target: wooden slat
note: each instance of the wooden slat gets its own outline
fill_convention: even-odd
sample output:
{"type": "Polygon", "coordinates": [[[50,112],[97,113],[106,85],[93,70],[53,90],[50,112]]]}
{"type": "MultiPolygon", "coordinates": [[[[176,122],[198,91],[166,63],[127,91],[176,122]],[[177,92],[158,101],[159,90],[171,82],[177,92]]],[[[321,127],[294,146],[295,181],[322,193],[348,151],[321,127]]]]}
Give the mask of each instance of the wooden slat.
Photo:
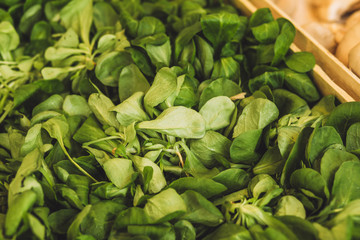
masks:
{"type": "MultiPolygon", "coordinates": [[[[320,44],[308,33],[300,26],[293,21],[292,22],[297,30],[294,42],[302,51],[308,51],[313,53],[316,59],[317,63],[327,74],[335,83],[343,89],[351,96],[357,101],[360,101],[360,79],[341,62],[331,53],[320,44]]],[[[252,0],[250,1],[245,1],[250,3],[257,8],[261,8],[265,7],[269,8],[272,12],[275,18],[284,17],[291,20],[291,18],[273,2],[269,0],[252,0]]],[[[244,2],[241,0],[235,0],[239,2],[244,2]]]]}
{"type": "MultiPolygon", "coordinates": [[[[360,101],[360,81],[356,81],[352,76],[344,84],[345,80],[340,82],[338,77],[336,82],[333,75],[330,77],[325,72],[324,66],[328,60],[323,60],[327,57],[323,57],[319,60],[317,56],[318,54],[309,47],[303,48],[310,44],[314,39],[308,40],[306,35],[302,34],[303,30],[299,30],[295,23],[294,25],[297,29],[296,40],[295,44],[292,44],[291,49],[293,52],[297,52],[301,50],[306,51],[312,52],[317,59],[317,64],[314,68],[312,72],[313,80],[316,85],[320,91],[324,95],[335,95],[341,102],[360,101]],[[300,49],[298,44],[299,42],[301,43],[300,49]],[[306,39],[306,40],[301,40],[301,37],[306,39]],[[305,41],[305,44],[301,42],[301,41],[305,41]]],[[[270,1],[262,0],[231,0],[231,3],[241,11],[245,15],[250,16],[257,8],[266,7],[270,8],[275,18],[281,17],[290,18],[270,1]]],[[[333,58],[336,58],[325,49],[318,48],[317,52],[326,50],[333,58]]],[[[333,66],[335,72],[338,67],[333,66]]],[[[354,75],[348,69],[347,71],[354,75]]],[[[311,45],[315,47],[315,43],[311,45]]]]}

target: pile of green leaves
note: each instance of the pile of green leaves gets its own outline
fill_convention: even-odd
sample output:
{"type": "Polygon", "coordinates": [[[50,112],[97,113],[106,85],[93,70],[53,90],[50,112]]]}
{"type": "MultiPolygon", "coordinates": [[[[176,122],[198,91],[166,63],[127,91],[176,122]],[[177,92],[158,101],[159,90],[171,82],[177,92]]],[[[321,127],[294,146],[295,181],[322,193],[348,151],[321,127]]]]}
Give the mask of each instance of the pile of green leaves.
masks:
{"type": "Polygon", "coordinates": [[[311,53],[303,52],[293,53],[289,49],[295,35],[295,27],[285,18],[274,19],[269,9],[260,9],[248,18],[240,15],[234,7],[215,0],[114,0],[108,1],[76,0],[0,0],[0,111],[1,115],[0,154],[0,239],[187,239],[327,239],[356,239],[360,237],[360,102],[338,104],[333,96],[321,97],[310,77],[315,61],[311,53]]]}

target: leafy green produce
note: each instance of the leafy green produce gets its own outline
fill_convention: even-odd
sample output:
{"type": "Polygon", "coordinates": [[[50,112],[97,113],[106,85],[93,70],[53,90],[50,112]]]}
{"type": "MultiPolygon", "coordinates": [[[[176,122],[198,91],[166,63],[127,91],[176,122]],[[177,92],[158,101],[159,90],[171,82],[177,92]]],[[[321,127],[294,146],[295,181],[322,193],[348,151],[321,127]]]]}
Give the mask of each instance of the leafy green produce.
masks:
{"type": "Polygon", "coordinates": [[[338,104],[334,96],[321,97],[311,78],[311,71],[315,64],[313,54],[306,52],[291,52],[290,47],[296,32],[291,22],[283,18],[275,19],[268,8],[259,9],[249,18],[241,15],[236,8],[220,0],[150,0],[44,0],[0,1],[0,239],[187,239],[359,239],[360,213],[359,197],[360,104],[356,102],[338,104]]]}

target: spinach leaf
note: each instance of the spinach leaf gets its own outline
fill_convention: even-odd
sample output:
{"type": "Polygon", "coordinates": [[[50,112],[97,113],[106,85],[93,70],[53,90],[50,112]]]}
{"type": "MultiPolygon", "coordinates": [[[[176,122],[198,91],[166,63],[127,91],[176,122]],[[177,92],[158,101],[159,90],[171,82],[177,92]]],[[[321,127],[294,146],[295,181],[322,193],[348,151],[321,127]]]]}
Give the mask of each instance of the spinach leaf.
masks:
{"type": "Polygon", "coordinates": [[[192,190],[197,192],[203,196],[208,199],[212,197],[220,194],[227,190],[227,189],[224,185],[213,180],[211,179],[205,178],[183,177],[185,178],[180,178],[172,182],[169,186],[169,187],[174,189],[181,194],[187,191],[188,190],[192,190]]]}
{"type": "Polygon", "coordinates": [[[350,202],[354,200],[359,198],[359,192],[355,189],[358,189],[360,181],[359,180],[359,176],[357,173],[360,167],[360,162],[356,161],[347,161],[342,163],[335,175],[334,181],[331,194],[332,192],[333,207],[337,208],[342,207],[346,205],[350,202]]]}
{"type": "Polygon", "coordinates": [[[184,138],[202,138],[205,134],[205,128],[206,130],[205,122],[202,116],[197,112],[191,109],[181,106],[177,106],[175,107],[171,107],[162,112],[155,120],[147,121],[140,122],[137,126],[139,130],[143,129],[152,130],[162,133],[177,137],[184,138]]]}
{"type": "Polygon", "coordinates": [[[152,176],[150,181],[149,182],[148,189],[149,193],[157,193],[159,192],[167,185],[166,180],[159,166],[154,163],[148,159],[141,157],[137,156],[133,156],[132,159],[136,169],[138,170],[143,181],[145,181],[146,173],[146,169],[151,168],[152,168],[152,176]]]}
{"type": "Polygon", "coordinates": [[[142,104],[144,93],[142,92],[136,92],[131,96],[118,105],[112,108],[111,110],[115,112],[116,112],[116,118],[122,126],[127,126],[135,122],[137,122],[149,120],[149,118],[143,109],[142,104]]]}
{"type": "Polygon", "coordinates": [[[284,18],[279,18],[275,21],[278,21],[280,29],[280,33],[276,39],[274,46],[274,58],[272,59],[271,66],[277,66],[283,59],[286,55],[295,37],[296,31],[296,30],[292,23],[288,20],[284,18]]]}
{"type": "Polygon", "coordinates": [[[203,117],[205,121],[207,130],[218,130],[222,128],[227,127],[230,123],[231,118],[235,108],[235,104],[230,100],[230,98],[223,96],[219,96],[211,99],[206,102],[202,107],[199,112],[203,117]]]}
{"type": "Polygon", "coordinates": [[[147,215],[151,217],[153,221],[158,223],[165,222],[178,217],[184,214],[187,210],[187,206],[184,201],[182,197],[172,188],[167,189],[162,191],[148,200],[144,207],[144,211],[147,215]]]}
{"type": "Polygon", "coordinates": [[[257,151],[261,142],[262,133],[262,129],[255,129],[253,130],[249,130],[245,132],[240,133],[233,141],[230,148],[230,153],[231,161],[235,163],[253,164],[254,163],[260,158],[260,154],[257,151]]]}
{"type": "Polygon", "coordinates": [[[268,86],[272,89],[280,88],[283,86],[284,80],[285,75],[283,71],[275,71],[273,72],[266,72],[249,80],[249,89],[252,93],[259,89],[263,86],[267,85],[268,86]]]}
{"type": "Polygon", "coordinates": [[[211,75],[211,79],[215,79],[222,78],[229,79],[235,82],[241,82],[239,78],[240,78],[240,66],[238,62],[232,57],[222,57],[221,59],[215,62],[214,63],[214,67],[211,75]]]}
{"type": "Polygon", "coordinates": [[[287,56],[284,61],[287,66],[292,70],[296,71],[297,72],[304,73],[309,71],[314,68],[314,67],[316,63],[315,58],[312,53],[308,52],[297,52],[296,53],[292,53],[292,54],[287,56]]]}
{"type": "MultiPolygon", "coordinates": [[[[131,64],[132,60],[130,54],[126,52],[121,52],[113,51],[100,57],[95,68],[95,72],[96,76],[104,85],[114,87],[119,85],[124,81],[119,77],[125,67],[131,64]]],[[[127,79],[126,73],[129,74],[128,71],[133,69],[128,68],[124,74],[127,79]]],[[[141,79],[136,79],[141,83],[145,81],[141,79]]],[[[125,87],[122,84],[121,87],[125,87]]],[[[124,76],[121,77],[124,78],[124,76]]]]}
{"type": "Polygon", "coordinates": [[[197,224],[201,224],[207,226],[216,226],[222,223],[224,219],[222,213],[209,201],[203,196],[195,191],[191,190],[186,190],[181,196],[184,200],[187,207],[187,212],[180,218],[187,220],[192,223],[197,224]]]}
{"type": "Polygon", "coordinates": [[[260,42],[261,43],[270,43],[274,42],[278,35],[280,31],[278,22],[276,21],[273,21],[265,23],[262,24],[251,28],[251,30],[256,40],[260,42]]]}
{"type": "Polygon", "coordinates": [[[219,12],[221,13],[216,13],[202,16],[201,21],[201,25],[203,32],[205,36],[212,44],[216,52],[218,52],[226,42],[230,41],[234,36],[236,32],[234,29],[238,29],[240,25],[239,17],[235,14],[228,13],[224,12],[219,12]]]}
{"type": "Polygon", "coordinates": [[[313,131],[309,139],[309,141],[307,145],[307,157],[309,160],[311,164],[313,164],[316,158],[317,158],[322,155],[323,151],[327,148],[333,144],[343,144],[340,136],[333,127],[329,126],[325,126],[316,129],[313,131]]]}
{"type": "Polygon", "coordinates": [[[335,127],[335,128],[343,139],[345,139],[345,135],[348,129],[352,124],[360,121],[360,103],[358,102],[348,102],[342,104],[338,106],[332,111],[327,120],[325,124],[326,125],[335,127]]]}
{"type": "Polygon", "coordinates": [[[209,168],[213,167],[219,164],[218,159],[222,157],[227,159],[229,156],[229,152],[231,141],[227,138],[221,134],[217,132],[209,130],[205,134],[201,139],[191,140],[190,144],[190,148],[193,154],[200,160],[202,164],[209,168]]]}
{"type": "Polygon", "coordinates": [[[291,186],[298,189],[304,189],[310,191],[315,195],[321,197],[326,201],[330,196],[329,189],[328,191],[327,185],[324,179],[320,174],[320,173],[312,169],[308,168],[303,168],[297,170],[292,173],[290,180],[291,186]]]}
{"type": "Polygon", "coordinates": [[[146,93],[149,90],[150,86],[147,80],[143,75],[140,70],[136,65],[132,64],[130,64],[122,69],[119,78],[118,86],[119,88],[119,95],[120,101],[124,101],[132,95],[137,92],[142,92],[146,93]]]}
{"type": "Polygon", "coordinates": [[[255,99],[246,106],[238,119],[238,121],[234,128],[233,138],[238,136],[242,133],[246,132],[250,130],[255,130],[262,129],[271,123],[278,118],[279,111],[275,104],[269,100],[265,99],[255,99]]]}
{"type": "Polygon", "coordinates": [[[61,10],[60,15],[61,20],[63,25],[67,28],[72,28],[81,38],[84,43],[88,46],[90,46],[90,30],[93,18],[93,5],[92,0],[80,1],[82,0],[76,0],[70,2],[61,10]]]}
{"type": "Polygon", "coordinates": [[[297,94],[301,97],[310,102],[313,102],[319,100],[320,96],[314,84],[310,79],[305,73],[297,73],[289,69],[284,69],[285,76],[284,80],[285,82],[285,86],[290,90],[297,94]]]}
{"type": "Polygon", "coordinates": [[[241,92],[241,88],[234,82],[230,80],[222,78],[220,78],[211,82],[201,93],[200,97],[199,108],[200,108],[209,100],[214,97],[219,96],[224,96],[231,97],[236,95],[240,93],[241,92]]]}
{"type": "Polygon", "coordinates": [[[350,161],[359,161],[359,159],[354,155],[345,151],[336,149],[328,149],[324,154],[322,158],[321,157],[320,168],[320,172],[326,181],[329,189],[332,189],[333,182],[335,175],[335,174],[343,162],[350,161]]]}
{"type": "Polygon", "coordinates": [[[347,132],[346,139],[346,147],[347,151],[351,152],[357,155],[359,155],[360,153],[360,123],[358,122],[353,124],[349,127],[349,128],[347,132]]]}

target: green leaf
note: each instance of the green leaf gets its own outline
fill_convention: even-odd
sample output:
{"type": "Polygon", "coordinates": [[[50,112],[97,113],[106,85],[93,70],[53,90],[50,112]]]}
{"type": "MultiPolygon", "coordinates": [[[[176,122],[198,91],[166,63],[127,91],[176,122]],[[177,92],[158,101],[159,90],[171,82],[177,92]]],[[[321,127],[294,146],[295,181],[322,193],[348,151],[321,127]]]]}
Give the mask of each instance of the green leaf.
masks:
{"type": "Polygon", "coordinates": [[[360,170],[360,161],[347,161],[342,163],[335,175],[332,191],[333,207],[338,208],[345,206],[352,201],[360,198],[360,192],[356,190],[359,189],[360,180],[360,176],[358,173],[360,170]]]}
{"type": "Polygon", "coordinates": [[[279,34],[280,31],[278,22],[276,21],[273,21],[265,23],[262,24],[251,28],[251,30],[256,40],[261,43],[270,43],[275,42],[276,39],[279,34]]]}
{"type": "Polygon", "coordinates": [[[181,240],[195,240],[196,238],[196,231],[194,227],[189,221],[184,220],[180,220],[174,224],[174,226],[177,238],[178,238],[181,240]]]}
{"type": "Polygon", "coordinates": [[[122,205],[113,201],[103,201],[105,200],[99,202],[92,205],[90,210],[83,220],[80,225],[81,233],[86,234],[93,236],[95,240],[96,239],[102,240],[107,239],[113,224],[113,222],[116,218],[120,211],[126,208],[125,205],[122,205]]]}
{"type": "Polygon", "coordinates": [[[177,106],[175,107],[171,107],[162,112],[155,120],[147,121],[140,122],[137,126],[138,129],[154,130],[155,131],[173,136],[183,138],[202,138],[205,134],[205,122],[203,118],[199,113],[194,110],[181,106],[177,106]]]}
{"type": "Polygon", "coordinates": [[[81,201],[83,205],[87,205],[88,203],[89,188],[91,181],[88,177],[80,175],[74,174],[69,174],[68,178],[67,176],[66,184],[75,191],[81,201]]]}
{"type": "Polygon", "coordinates": [[[61,117],[55,117],[48,120],[44,123],[42,127],[49,133],[50,137],[55,138],[58,142],[61,147],[61,148],[70,161],[84,174],[89,177],[94,181],[96,182],[96,179],[95,179],[90,175],[77,163],[73,160],[67,151],[65,147],[65,145],[70,145],[68,137],[69,131],[69,126],[63,116],[59,116],[61,117]]]}
{"type": "Polygon", "coordinates": [[[205,237],[202,239],[206,240],[210,240],[214,239],[221,240],[237,240],[235,239],[249,240],[253,239],[250,233],[245,227],[232,223],[224,223],[213,232],[209,234],[205,237]]]}
{"type": "MultiPolygon", "coordinates": [[[[134,225],[128,226],[128,232],[133,235],[132,236],[136,235],[141,237],[135,239],[143,240],[147,239],[145,240],[151,239],[150,236],[154,239],[164,240],[167,239],[171,240],[175,240],[175,232],[171,224],[167,223],[164,224],[150,225],[134,225]]],[[[132,240],[135,237],[131,237],[132,240]]]]}
{"type": "Polygon", "coordinates": [[[153,221],[143,208],[133,207],[131,207],[127,209],[120,212],[114,222],[113,228],[119,230],[125,228],[130,225],[145,225],[153,223],[153,221]]]}
{"type": "Polygon", "coordinates": [[[317,157],[318,158],[322,154],[325,149],[334,144],[338,144],[342,145],[343,144],[342,140],[340,136],[337,132],[334,127],[328,126],[322,126],[324,127],[317,128],[314,130],[309,139],[309,141],[307,145],[307,156],[311,164],[313,164],[317,157]]]}
{"type": "Polygon", "coordinates": [[[265,99],[255,99],[246,106],[243,111],[239,118],[234,130],[233,136],[234,138],[247,131],[251,130],[255,130],[262,129],[278,118],[279,114],[279,111],[275,104],[269,100],[265,99]]]}
{"type": "Polygon", "coordinates": [[[80,226],[82,222],[89,212],[90,212],[92,205],[88,205],[84,207],[81,212],[77,214],[75,218],[72,222],[67,231],[66,237],[70,240],[75,240],[77,236],[81,234],[80,230],[80,226]]]}
{"type": "Polygon", "coordinates": [[[176,82],[177,77],[175,73],[169,68],[161,68],[157,73],[154,79],[154,81],[150,88],[144,97],[144,104],[145,106],[154,107],[158,105],[164,101],[176,90],[177,86],[177,80],[176,82]]]}
{"type": "Polygon", "coordinates": [[[290,180],[291,186],[297,189],[305,189],[310,191],[316,195],[317,196],[322,198],[326,201],[328,199],[329,199],[330,194],[326,184],[325,180],[320,174],[320,173],[312,169],[308,168],[304,168],[296,170],[292,174],[290,180]]]}
{"type": "Polygon", "coordinates": [[[335,174],[343,162],[350,161],[359,161],[359,159],[354,155],[345,151],[336,149],[330,149],[326,150],[320,161],[320,172],[323,177],[327,183],[328,189],[332,189],[333,182],[335,175],[335,174]]]}
{"type": "Polygon", "coordinates": [[[230,99],[230,98],[223,96],[219,96],[211,99],[205,103],[202,107],[199,112],[203,117],[206,123],[206,129],[209,130],[218,130],[222,128],[227,127],[230,123],[232,115],[235,109],[235,105],[230,99]]]}
{"type": "Polygon", "coordinates": [[[313,54],[309,52],[295,52],[297,53],[293,53],[285,58],[285,64],[292,70],[297,71],[295,72],[305,73],[313,69],[316,63],[316,62],[315,58],[313,54]]]}
{"type": "Polygon", "coordinates": [[[215,79],[222,78],[228,79],[240,84],[241,80],[240,79],[240,66],[238,62],[232,57],[223,57],[219,59],[221,60],[215,61],[213,70],[211,75],[211,79],[215,79]]]}
{"type": "Polygon", "coordinates": [[[351,125],[355,123],[360,121],[360,103],[358,102],[348,102],[342,104],[338,106],[332,111],[327,120],[325,124],[326,125],[335,127],[335,128],[343,139],[345,139],[345,136],[348,129],[351,125]]]}
{"type": "Polygon", "coordinates": [[[253,169],[253,172],[255,175],[260,174],[267,174],[272,175],[277,174],[281,172],[285,163],[285,158],[283,158],[278,147],[272,147],[274,148],[270,148],[267,150],[253,169]]]}
{"type": "Polygon", "coordinates": [[[31,209],[36,202],[37,198],[37,194],[33,191],[32,190],[28,190],[21,193],[13,199],[11,206],[9,206],[6,216],[5,221],[5,225],[4,229],[7,236],[13,236],[16,232],[22,220],[31,209]]]}
{"type": "MultiPolygon", "coordinates": [[[[25,187],[24,181],[26,177],[30,176],[33,173],[40,170],[42,164],[43,158],[43,156],[41,152],[38,148],[35,148],[25,156],[22,160],[22,162],[16,173],[15,177],[11,182],[8,191],[8,203],[9,207],[11,207],[17,195],[24,191],[23,187],[25,187]]],[[[40,196],[38,196],[40,201],[40,196]]]]}
{"type": "Polygon", "coordinates": [[[27,154],[31,152],[35,149],[41,149],[43,146],[43,142],[41,136],[41,124],[36,124],[29,129],[25,138],[25,140],[22,146],[21,147],[21,151],[20,151],[22,156],[26,156],[27,154]]]}
{"type": "Polygon", "coordinates": [[[89,116],[91,113],[91,111],[86,100],[86,99],[81,96],[77,95],[69,95],[65,97],[62,108],[63,108],[64,112],[70,116],[74,116],[79,115],[85,117],[89,117],[89,116]]]}
{"type": "Polygon", "coordinates": [[[224,185],[213,180],[211,179],[205,178],[183,177],[185,178],[180,178],[172,182],[169,186],[170,188],[174,188],[175,190],[181,194],[188,190],[193,190],[199,193],[203,196],[208,199],[212,197],[220,194],[227,190],[227,189],[224,185]]]}
{"type": "Polygon", "coordinates": [[[84,206],[81,200],[77,194],[76,191],[64,184],[56,184],[55,187],[56,194],[58,194],[67,206],[71,206],[72,207],[80,210],[84,208],[84,206]]]}
{"type": "Polygon", "coordinates": [[[202,38],[198,36],[195,36],[196,50],[197,56],[201,64],[201,77],[202,75],[204,79],[209,79],[214,65],[214,56],[213,58],[214,51],[210,44],[202,38]]]}
{"type": "Polygon", "coordinates": [[[64,101],[63,97],[57,94],[54,94],[44,101],[37,105],[32,109],[32,116],[34,116],[39,113],[44,111],[53,110],[61,110],[63,106],[63,101],[64,101]]]}
{"type": "Polygon", "coordinates": [[[181,195],[187,207],[187,212],[180,218],[187,220],[192,223],[197,224],[201,224],[207,226],[213,226],[211,227],[217,226],[223,222],[224,218],[222,214],[213,204],[200,194],[192,190],[188,190],[181,195]]]}
{"type": "Polygon", "coordinates": [[[150,85],[147,80],[141,72],[139,68],[134,64],[130,64],[122,69],[120,75],[118,84],[120,101],[124,101],[125,100],[137,92],[141,92],[145,93],[149,90],[150,86],[150,85]]]}
{"type": "Polygon", "coordinates": [[[187,210],[186,204],[179,194],[172,188],[167,189],[162,191],[156,195],[147,200],[147,202],[144,207],[144,212],[154,220],[152,221],[159,223],[168,221],[178,217],[184,214],[187,210]]]}
{"type": "Polygon", "coordinates": [[[197,80],[195,78],[191,77],[188,75],[183,75],[178,77],[178,85],[180,84],[179,78],[183,78],[181,77],[184,76],[184,80],[181,86],[174,102],[174,106],[184,106],[190,108],[194,107],[198,102],[197,88],[199,84],[197,80]]]}
{"type": "Polygon", "coordinates": [[[144,93],[142,92],[136,92],[131,96],[121,103],[111,109],[112,111],[116,112],[116,117],[119,122],[122,126],[127,126],[135,122],[139,122],[149,120],[149,118],[142,108],[143,104],[142,103],[144,95],[144,93]]]}
{"type": "Polygon", "coordinates": [[[347,132],[346,139],[346,150],[355,154],[359,156],[360,154],[360,123],[358,122],[359,123],[352,124],[349,128],[347,132]]]}
{"type": "Polygon", "coordinates": [[[62,24],[68,29],[71,28],[80,36],[82,40],[86,45],[90,47],[90,29],[92,24],[93,18],[93,4],[92,0],[73,0],[66,5],[60,12],[60,16],[62,24]]]}
{"type": "Polygon", "coordinates": [[[296,32],[296,30],[292,23],[288,20],[284,18],[277,18],[278,23],[279,21],[280,33],[275,42],[274,47],[274,58],[272,59],[271,66],[277,66],[283,59],[286,55],[290,47],[290,46],[294,40],[296,32]]]}
{"type": "Polygon", "coordinates": [[[136,169],[139,171],[142,178],[144,181],[144,171],[146,167],[151,167],[153,170],[152,179],[150,180],[148,190],[150,194],[157,193],[161,191],[167,184],[166,180],[159,166],[154,163],[150,160],[142,157],[137,156],[133,156],[132,159],[136,169]]]}
{"type": "Polygon", "coordinates": [[[20,20],[19,27],[19,31],[22,33],[26,34],[30,33],[31,30],[35,23],[39,21],[41,18],[42,12],[42,8],[41,4],[36,4],[32,6],[24,12],[20,20]]]}
{"type": "Polygon", "coordinates": [[[15,108],[19,106],[25,102],[30,98],[35,95],[39,91],[39,87],[37,85],[33,84],[24,84],[15,90],[14,97],[14,108],[15,108]]]}
{"type": "Polygon", "coordinates": [[[132,166],[132,161],[127,159],[116,158],[112,158],[104,162],[102,166],[106,174],[106,175],[114,185],[120,189],[121,189],[127,186],[135,180],[135,175],[136,177],[134,170],[132,166]]]}
{"type": "Polygon", "coordinates": [[[317,231],[310,222],[295,216],[282,216],[276,218],[281,221],[283,223],[295,234],[298,239],[303,239],[301,238],[314,240],[318,239],[318,233],[317,231]]]}
{"type": "Polygon", "coordinates": [[[270,22],[274,20],[274,19],[271,12],[269,8],[261,8],[257,10],[250,16],[249,22],[249,26],[250,28],[258,26],[262,24],[270,22]]]}
{"type": "Polygon", "coordinates": [[[86,144],[97,148],[105,151],[111,153],[113,149],[117,147],[118,143],[114,140],[108,139],[103,139],[107,137],[107,136],[101,128],[101,127],[93,115],[90,115],[84,123],[77,130],[73,136],[73,139],[77,142],[81,144],[86,144]]]}
{"type": "Polygon", "coordinates": [[[94,24],[96,28],[98,31],[106,27],[111,27],[115,26],[116,22],[119,20],[117,14],[115,10],[109,3],[105,2],[96,2],[93,7],[93,18],[94,24]]]}
{"type": "Polygon", "coordinates": [[[316,87],[312,81],[307,74],[303,73],[298,73],[286,68],[282,70],[285,72],[285,86],[291,91],[295,93],[306,100],[310,102],[312,102],[316,101],[320,99],[320,95],[316,87]]]}
{"type": "Polygon", "coordinates": [[[302,203],[295,197],[291,195],[286,195],[282,197],[281,197],[277,204],[277,207],[274,215],[277,216],[289,216],[289,215],[298,217],[304,219],[306,218],[306,212],[304,207],[302,203]]]}
{"type": "Polygon", "coordinates": [[[13,61],[12,56],[10,52],[11,51],[17,48],[20,42],[20,39],[15,29],[11,23],[7,21],[1,21],[0,26],[0,52],[3,59],[3,60],[8,61],[13,61]]]}
{"type": "Polygon", "coordinates": [[[218,159],[221,157],[228,159],[229,157],[229,152],[231,144],[230,140],[221,134],[217,132],[209,130],[210,131],[206,131],[205,136],[200,139],[190,141],[190,148],[192,152],[201,162],[205,166],[209,168],[219,165],[218,159]]]}
{"type": "Polygon", "coordinates": [[[210,177],[215,175],[219,172],[218,171],[217,169],[211,169],[211,170],[205,167],[204,165],[195,155],[188,147],[187,145],[182,142],[179,142],[179,144],[184,150],[186,155],[185,162],[183,167],[184,171],[190,174],[195,177],[210,177]]]}
{"type": "Polygon", "coordinates": [[[57,211],[52,212],[49,216],[48,219],[51,230],[55,233],[62,234],[66,234],[67,231],[72,222],[72,221],[78,213],[80,211],[71,208],[69,209],[61,209],[57,211]]]}
{"type": "Polygon", "coordinates": [[[241,88],[234,82],[230,80],[221,78],[211,82],[202,92],[200,96],[200,100],[199,107],[200,108],[209,100],[214,97],[219,96],[224,96],[231,97],[236,95],[240,93],[241,92],[241,88]]]}
{"type": "Polygon", "coordinates": [[[183,52],[186,45],[188,45],[195,35],[201,31],[201,26],[199,22],[196,22],[196,23],[190,26],[183,29],[177,36],[174,43],[175,47],[175,51],[174,55],[175,59],[175,62],[177,62],[181,59],[179,59],[181,52],[183,52]]]}
{"type": "Polygon", "coordinates": [[[262,129],[258,129],[254,130],[249,130],[245,132],[240,133],[233,141],[230,148],[230,153],[231,161],[235,163],[252,164],[258,160],[260,156],[260,155],[257,151],[259,147],[261,141],[262,133],[262,129]]]}
{"type": "Polygon", "coordinates": [[[201,25],[203,32],[205,36],[212,44],[215,50],[220,49],[224,44],[228,42],[233,38],[236,33],[233,29],[238,29],[240,25],[239,15],[225,12],[221,12],[219,13],[209,14],[201,17],[201,25]]]}
{"type": "Polygon", "coordinates": [[[287,159],[298,137],[301,130],[301,128],[297,126],[284,126],[286,127],[281,127],[278,131],[278,139],[277,137],[278,145],[279,149],[282,157],[286,159],[287,159]]]}
{"type": "Polygon", "coordinates": [[[283,89],[275,89],[273,92],[275,100],[275,103],[280,112],[279,116],[283,116],[287,114],[295,114],[300,111],[300,112],[304,110],[309,108],[307,102],[303,99],[301,98],[297,95],[287,90],[283,89]]]}
{"type": "MultiPolygon", "coordinates": [[[[122,51],[118,52],[114,51],[100,56],[99,60],[97,62],[95,69],[95,73],[96,77],[100,80],[100,82],[107,86],[115,87],[119,85],[120,81],[122,82],[120,78],[123,69],[127,66],[132,63],[131,55],[127,52],[122,51]]],[[[125,72],[125,78],[127,77],[126,74],[132,74],[128,72],[125,72]]],[[[144,82],[144,79],[139,80],[140,83],[144,82]]]]}
{"type": "Polygon", "coordinates": [[[249,80],[249,88],[252,93],[261,88],[261,87],[266,85],[273,89],[281,88],[283,85],[285,76],[283,71],[275,71],[273,72],[266,72],[249,80]]]}
{"type": "Polygon", "coordinates": [[[248,173],[245,171],[241,169],[227,169],[214,176],[212,179],[226,186],[229,190],[234,191],[240,190],[246,188],[249,181],[250,181],[250,177],[248,173]]]}
{"type": "Polygon", "coordinates": [[[93,112],[100,123],[106,126],[110,126],[112,127],[119,128],[119,122],[117,121],[115,112],[112,112],[111,109],[115,106],[111,99],[104,95],[105,94],[98,93],[94,93],[89,96],[88,103],[91,110],[93,112]]]}
{"type": "Polygon", "coordinates": [[[306,144],[313,130],[312,128],[309,127],[303,128],[298,137],[285,163],[285,165],[282,172],[280,181],[281,185],[285,186],[289,186],[290,178],[293,172],[297,169],[301,168],[301,161],[306,158],[305,157],[305,152],[306,144]]]}

